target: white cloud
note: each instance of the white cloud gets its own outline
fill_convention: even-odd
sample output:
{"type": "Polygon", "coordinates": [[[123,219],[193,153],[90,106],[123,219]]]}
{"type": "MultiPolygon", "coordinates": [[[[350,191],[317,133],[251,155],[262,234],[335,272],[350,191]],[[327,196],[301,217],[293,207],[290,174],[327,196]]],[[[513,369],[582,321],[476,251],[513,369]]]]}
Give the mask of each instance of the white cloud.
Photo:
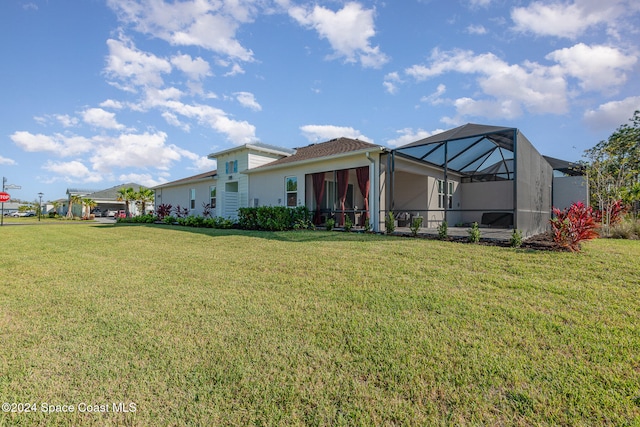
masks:
{"type": "Polygon", "coordinates": [[[316,5],[311,9],[300,7],[294,7],[289,10],[290,16],[301,25],[315,29],[321,38],[327,39],[335,53],[329,56],[330,59],[344,57],[347,62],[360,62],[363,67],[379,68],[388,61],[388,57],[380,51],[379,46],[371,46],[369,39],[375,36],[374,15],[374,9],[363,9],[359,3],[349,2],[341,9],[336,12],[321,6],[316,5]]]}
{"type": "Polygon", "coordinates": [[[254,111],[261,111],[262,109],[261,105],[255,100],[254,94],[247,92],[236,92],[234,94],[237,100],[241,105],[250,109],[254,111]]]}
{"type": "Polygon", "coordinates": [[[628,120],[633,116],[634,111],[640,110],[640,96],[632,96],[618,101],[612,101],[601,105],[596,109],[586,111],[583,118],[588,127],[598,130],[607,129],[613,130],[623,124],[628,124],[628,120]]]}
{"type": "Polygon", "coordinates": [[[538,35],[560,37],[574,39],[582,34],[592,26],[604,25],[611,28],[619,25],[618,20],[623,19],[625,14],[631,14],[638,11],[638,6],[636,0],[612,0],[604,1],[582,0],[575,0],[567,2],[549,2],[535,1],[524,7],[517,7],[512,10],[511,17],[515,23],[517,31],[528,32],[538,35]]]}
{"type": "Polygon", "coordinates": [[[580,43],[569,48],[565,48],[554,51],[547,55],[546,59],[553,60],[560,64],[565,74],[580,79],[580,85],[583,89],[604,91],[623,84],[627,81],[627,76],[623,71],[630,71],[637,61],[637,57],[625,55],[618,49],[600,45],[590,46],[580,43]]]}
{"type": "Polygon", "coordinates": [[[182,130],[186,132],[190,132],[190,126],[188,123],[184,123],[180,121],[176,114],[166,111],[161,114],[162,116],[168,124],[181,128],[182,130]]]}
{"type": "Polygon", "coordinates": [[[216,168],[217,166],[217,162],[205,156],[197,156],[199,157],[193,160],[194,168],[197,170],[203,171],[212,170],[216,168]]]}
{"type": "Polygon", "coordinates": [[[511,65],[491,53],[477,55],[471,51],[456,50],[449,52],[441,52],[437,49],[431,54],[431,66],[415,65],[405,70],[407,74],[420,81],[450,72],[478,75],[477,81],[482,91],[490,99],[478,101],[468,98],[461,98],[455,101],[457,109],[485,117],[499,117],[514,118],[522,114],[523,109],[535,114],[550,113],[561,114],[568,111],[566,83],[560,67],[545,67],[533,62],[526,61],[521,65],[511,65]]]}
{"type": "Polygon", "coordinates": [[[172,100],[156,105],[169,110],[175,114],[196,120],[200,123],[206,125],[219,132],[225,134],[229,140],[238,145],[255,141],[255,126],[245,121],[238,121],[230,119],[225,112],[219,109],[206,105],[195,104],[191,105],[172,100]]]}
{"type": "Polygon", "coordinates": [[[105,72],[109,78],[119,79],[122,83],[118,87],[131,92],[135,92],[137,86],[146,86],[159,87],[164,84],[162,76],[163,73],[170,73],[172,69],[170,62],[163,58],[158,57],[150,53],[146,53],[136,49],[132,42],[127,40],[120,40],[108,39],[107,43],[109,50],[105,72]]]}
{"type": "Polygon", "coordinates": [[[81,162],[77,160],[66,162],[56,162],[48,161],[42,168],[48,171],[62,176],[67,182],[75,182],[79,181],[88,182],[98,182],[102,180],[102,177],[98,174],[93,173],[81,162]]]}
{"type": "Polygon", "coordinates": [[[427,96],[422,97],[419,101],[429,103],[432,105],[435,105],[440,104],[444,101],[440,98],[446,91],[446,86],[443,84],[439,84],[435,92],[427,96]]]}
{"type": "Polygon", "coordinates": [[[189,46],[196,46],[243,61],[253,61],[253,52],[243,47],[236,38],[236,33],[241,23],[251,22],[256,11],[253,1],[221,1],[188,0],[177,2],[169,2],[150,0],[131,1],[127,0],[110,0],[106,3],[118,13],[119,18],[123,23],[134,26],[137,31],[162,39],[174,45],[189,46]]]}
{"type": "Polygon", "coordinates": [[[395,132],[401,135],[397,138],[388,140],[387,144],[392,147],[398,147],[406,145],[439,133],[443,132],[445,130],[439,129],[432,131],[426,131],[422,129],[418,129],[414,131],[412,128],[405,128],[395,132]]]}
{"type": "Polygon", "coordinates": [[[5,165],[16,165],[17,163],[12,159],[4,157],[0,155],[0,164],[5,165]]]}
{"type": "Polygon", "coordinates": [[[101,172],[109,172],[115,168],[124,168],[128,167],[168,169],[173,162],[180,160],[181,156],[176,146],[166,144],[167,135],[163,132],[151,133],[146,132],[142,134],[122,134],[115,138],[104,137],[101,144],[95,147],[94,153],[90,159],[95,170],[101,172]]]}
{"type": "Polygon", "coordinates": [[[146,174],[133,173],[128,174],[122,174],[117,177],[118,182],[133,182],[139,184],[148,188],[153,187],[167,181],[153,178],[151,174],[145,173],[146,174]]]}
{"type": "Polygon", "coordinates": [[[77,125],[78,123],[78,119],[65,114],[66,115],[62,115],[58,114],[59,115],[54,115],[54,118],[64,127],[73,127],[77,125]]]}
{"type": "Polygon", "coordinates": [[[383,85],[388,93],[393,94],[397,93],[398,89],[398,84],[404,83],[400,76],[398,72],[392,72],[385,75],[383,85]]]}
{"type": "Polygon", "coordinates": [[[487,31],[485,27],[481,25],[471,25],[466,28],[466,32],[470,34],[479,35],[483,35],[487,33],[487,31]]]}
{"type": "Polygon", "coordinates": [[[100,108],[90,108],[82,112],[82,116],[85,123],[96,127],[108,129],[123,129],[124,125],[118,123],[115,117],[115,114],[107,111],[100,108]]]}
{"type": "Polygon", "coordinates": [[[50,152],[62,156],[68,156],[75,155],[87,152],[92,149],[92,141],[84,137],[75,135],[69,136],[57,133],[51,136],[40,134],[35,134],[25,131],[18,131],[9,136],[16,145],[25,151],[30,152],[50,152]]]}
{"type": "Polygon", "coordinates": [[[238,64],[236,64],[234,63],[231,68],[231,70],[224,74],[225,77],[229,77],[241,74],[245,74],[245,70],[238,64]]]}
{"type": "Polygon", "coordinates": [[[189,55],[183,54],[174,56],[171,58],[171,62],[174,66],[182,71],[192,80],[199,80],[211,74],[209,63],[204,60],[200,57],[194,59],[189,55]]]}
{"type": "Polygon", "coordinates": [[[493,0],[470,0],[470,2],[471,6],[476,7],[485,7],[489,6],[492,1],[493,0]]]}
{"type": "Polygon", "coordinates": [[[350,127],[343,127],[331,125],[306,125],[299,128],[303,131],[303,136],[307,138],[311,142],[315,142],[328,140],[343,137],[362,140],[368,142],[373,142],[373,140],[361,134],[360,131],[350,127]]]}
{"type": "Polygon", "coordinates": [[[108,99],[99,104],[99,106],[105,108],[109,108],[117,110],[122,109],[124,106],[122,102],[110,99],[108,99]]]}

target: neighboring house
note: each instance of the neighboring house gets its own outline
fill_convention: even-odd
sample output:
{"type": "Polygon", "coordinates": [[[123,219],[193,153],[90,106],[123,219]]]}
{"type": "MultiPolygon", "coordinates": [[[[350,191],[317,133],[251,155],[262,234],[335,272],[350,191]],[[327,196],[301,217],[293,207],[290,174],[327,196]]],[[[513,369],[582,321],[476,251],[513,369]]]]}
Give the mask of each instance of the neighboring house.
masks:
{"type": "MultiPolygon", "coordinates": [[[[61,215],[67,215],[69,204],[71,197],[75,195],[79,196],[83,199],[87,198],[91,199],[98,204],[92,209],[102,211],[100,212],[125,210],[125,201],[118,201],[118,191],[123,188],[127,188],[131,187],[135,191],[140,191],[140,189],[145,187],[135,183],[128,183],[112,187],[107,189],[101,190],[73,189],[74,188],[67,189],[67,198],[59,209],[61,215]]],[[[72,204],[73,216],[83,216],[83,211],[82,204],[77,204],[72,204]]],[[[129,212],[133,215],[141,214],[138,209],[134,201],[130,201],[129,212]]],[[[149,202],[146,208],[147,212],[153,212],[153,202],[149,202]]]]}
{"type": "Polygon", "coordinates": [[[5,215],[9,215],[13,213],[18,212],[20,207],[24,205],[24,203],[10,202],[4,202],[6,203],[1,203],[4,216],[5,215]]]}
{"type": "Polygon", "coordinates": [[[373,230],[384,231],[387,213],[394,212],[400,227],[409,226],[413,217],[422,217],[424,227],[435,228],[445,219],[450,226],[467,226],[473,222],[492,227],[519,228],[526,236],[547,230],[552,206],[564,207],[575,201],[588,201],[588,188],[580,170],[570,163],[541,156],[518,129],[483,125],[468,124],[392,150],[359,140],[340,138],[292,150],[259,143],[247,144],[208,156],[218,162],[218,170],[156,186],[156,206],[162,203],[188,207],[191,214],[202,214],[202,204],[209,203],[213,208],[211,215],[236,218],[238,207],[263,206],[307,206],[314,214],[314,222],[320,226],[329,218],[335,218],[337,226],[343,225],[347,215],[357,225],[362,225],[367,218],[373,230]]]}

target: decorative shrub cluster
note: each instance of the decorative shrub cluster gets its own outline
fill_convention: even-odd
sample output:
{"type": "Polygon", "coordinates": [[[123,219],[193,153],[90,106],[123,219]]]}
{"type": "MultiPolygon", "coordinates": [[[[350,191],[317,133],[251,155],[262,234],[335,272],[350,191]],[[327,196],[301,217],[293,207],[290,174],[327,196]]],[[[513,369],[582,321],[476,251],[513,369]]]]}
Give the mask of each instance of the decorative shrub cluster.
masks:
{"type": "Polygon", "coordinates": [[[597,223],[601,224],[605,223],[610,226],[613,226],[621,222],[627,210],[625,205],[622,200],[617,200],[611,204],[608,210],[608,214],[609,218],[607,223],[607,211],[598,210],[594,210],[593,215],[594,219],[597,223]]]}
{"type": "Polygon", "coordinates": [[[302,228],[301,225],[307,225],[311,228],[311,216],[309,210],[306,206],[301,206],[293,208],[278,206],[260,206],[262,207],[242,208],[238,209],[239,216],[238,221],[239,228],[250,230],[282,231],[302,228]]]}
{"type": "Polygon", "coordinates": [[[598,237],[598,227],[592,207],[587,207],[581,201],[573,204],[567,209],[561,211],[555,207],[553,210],[554,216],[550,221],[552,227],[554,242],[560,246],[571,251],[580,251],[582,242],[594,239],[598,237]]]}

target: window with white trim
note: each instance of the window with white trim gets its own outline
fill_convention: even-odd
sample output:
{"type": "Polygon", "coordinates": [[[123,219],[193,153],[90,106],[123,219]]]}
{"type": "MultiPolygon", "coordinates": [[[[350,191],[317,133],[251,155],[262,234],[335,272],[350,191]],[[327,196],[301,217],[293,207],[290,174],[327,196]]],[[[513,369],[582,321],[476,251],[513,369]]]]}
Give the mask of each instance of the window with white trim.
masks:
{"type": "Polygon", "coordinates": [[[454,188],[452,180],[447,182],[447,193],[445,194],[445,180],[438,180],[438,208],[442,209],[445,205],[445,200],[447,200],[446,205],[448,209],[453,208],[453,190],[454,188]]]}
{"type": "Polygon", "coordinates": [[[216,186],[210,186],[210,203],[211,209],[215,209],[216,208],[217,190],[216,186]]]}
{"type": "Polygon", "coordinates": [[[297,176],[290,176],[285,178],[285,182],[286,202],[286,206],[293,207],[297,206],[297,176]]]}
{"type": "Polygon", "coordinates": [[[195,189],[190,189],[190,208],[191,210],[195,209],[195,205],[196,191],[195,189]]]}

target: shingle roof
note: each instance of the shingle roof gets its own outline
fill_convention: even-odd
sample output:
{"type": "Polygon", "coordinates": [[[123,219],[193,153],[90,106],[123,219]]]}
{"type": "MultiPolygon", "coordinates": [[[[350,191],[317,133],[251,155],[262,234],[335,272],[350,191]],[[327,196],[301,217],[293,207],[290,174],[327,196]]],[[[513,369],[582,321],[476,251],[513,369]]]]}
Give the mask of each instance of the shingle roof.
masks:
{"type": "Polygon", "coordinates": [[[380,149],[380,146],[363,141],[342,137],[325,142],[313,144],[303,147],[297,148],[295,154],[282,158],[261,166],[262,167],[269,167],[312,159],[325,157],[367,149],[380,149]]]}
{"type": "Polygon", "coordinates": [[[206,172],[197,175],[191,176],[173,181],[165,183],[152,187],[153,189],[182,184],[185,183],[211,177],[215,177],[217,174],[217,170],[214,170],[206,172]]]}
{"type": "Polygon", "coordinates": [[[86,197],[96,200],[117,200],[118,196],[118,191],[122,188],[127,188],[131,187],[136,191],[140,191],[140,188],[146,188],[140,184],[134,183],[126,183],[128,184],[123,184],[106,189],[94,192],[86,195],[86,197]]]}

